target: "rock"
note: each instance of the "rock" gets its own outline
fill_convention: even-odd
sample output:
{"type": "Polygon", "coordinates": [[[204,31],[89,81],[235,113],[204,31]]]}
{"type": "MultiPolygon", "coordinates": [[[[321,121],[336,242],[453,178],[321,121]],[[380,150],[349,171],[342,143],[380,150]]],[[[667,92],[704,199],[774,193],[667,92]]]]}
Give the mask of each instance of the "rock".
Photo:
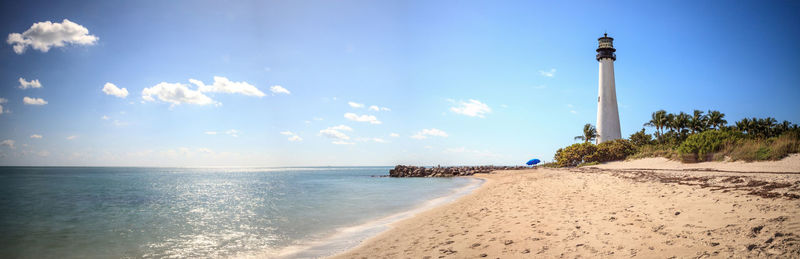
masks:
{"type": "Polygon", "coordinates": [[[471,166],[449,167],[442,167],[438,166],[429,168],[425,167],[398,165],[393,169],[389,169],[389,177],[442,177],[465,176],[473,175],[477,173],[490,173],[496,170],[514,170],[527,169],[527,167],[519,166],[512,167],[510,166],[471,166]]]}

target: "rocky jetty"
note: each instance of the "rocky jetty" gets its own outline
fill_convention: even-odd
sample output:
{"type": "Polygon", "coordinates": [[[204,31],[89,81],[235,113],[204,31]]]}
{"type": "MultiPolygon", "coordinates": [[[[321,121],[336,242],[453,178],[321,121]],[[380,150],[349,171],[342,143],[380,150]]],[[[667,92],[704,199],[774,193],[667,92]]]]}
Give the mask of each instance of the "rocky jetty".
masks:
{"type": "Polygon", "coordinates": [[[390,169],[389,174],[390,177],[444,177],[463,176],[467,176],[479,173],[489,173],[496,170],[513,170],[526,169],[530,167],[518,166],[468,166],[446,167],[427,167],[413,166],[397,165],[394,169],[390,169]]]}

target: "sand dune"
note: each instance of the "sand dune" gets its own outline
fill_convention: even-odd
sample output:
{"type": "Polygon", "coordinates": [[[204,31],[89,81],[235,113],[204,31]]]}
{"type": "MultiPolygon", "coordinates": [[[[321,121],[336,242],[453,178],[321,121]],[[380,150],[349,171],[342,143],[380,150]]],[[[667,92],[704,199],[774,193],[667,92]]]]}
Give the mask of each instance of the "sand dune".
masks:
{"type": "Polygon", "coordinates": [[[793,154],[788,157],[778,161],[745,162],[741,161],[731,162],[713,162],[691,163],[682,163],[678,161],[670,160],[663,158],[650,158],[627,161],[611,162],[593,167],[607,169],[633,169],[637,168],[644,169],[669,169],[674,170],[697,169],[707,169],[727,171],[748,172],[793,172],[800,173],[800,154],[793,154]]]}
{"type": "MultiPolygon", "coordinates": [[[[393,228],[363,243],[358,247],[336,257],[341,258],[474,258],[637,257],[679,258],[716,256],[731,257],[800,257],[800,174],[740,173],[713,171],[682,171],[672,167],[658,169],[651,160],[604,165],[593,168],[502,171],[477,176],[488,180],[481,188],[453,203],[436,208],[395,224],[393,228]]],[[[769,166],[734,165],[719,163],[699,167],[725,171],[732,168],[748,168],[756,172],[771,170],[769,166]]],[[[800,167],[784,167],[777,171],[798,172],[800,167]]]]}

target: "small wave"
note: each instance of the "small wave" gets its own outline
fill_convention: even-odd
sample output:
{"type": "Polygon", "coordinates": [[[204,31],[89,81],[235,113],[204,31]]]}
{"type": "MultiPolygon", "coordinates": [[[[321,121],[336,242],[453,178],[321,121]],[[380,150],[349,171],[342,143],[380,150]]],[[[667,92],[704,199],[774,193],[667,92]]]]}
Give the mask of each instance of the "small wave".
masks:
{"type": "Polygon", "coordinates": [[[241,258],[319,258],[331,256],[344,252],[357,246],[366,239],[375,236],[388,229],[391,224],[411,217],[417,214],[435,207],[452,202],[458,198],[470,193],[483,184],[485,180],[472,177],[472,181],[467,185],[455,189],[446,195],[429,200],[412,209],[367,222],[359,225],[341,228],[337,229],[334,234],[324,238],[300,243],[300,244],[287,247],[274,251],[264,251],[259,254],[243,256],[241,258]]]}

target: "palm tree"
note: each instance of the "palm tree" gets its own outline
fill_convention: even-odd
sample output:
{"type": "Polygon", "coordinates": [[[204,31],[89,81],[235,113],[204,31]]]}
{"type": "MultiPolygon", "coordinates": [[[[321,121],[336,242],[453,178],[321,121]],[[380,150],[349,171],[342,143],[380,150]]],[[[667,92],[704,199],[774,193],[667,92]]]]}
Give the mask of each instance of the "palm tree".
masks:
{"type": "Polygon", "coordinates": [[[767,138],[772,137],[777,135],[776,132],[776,125],[777,121],[776,119],[771,117],[768,117],[761,121],[761,126],[763,129],[763,136],[767,138]]]}
{"type": "Polygon", "coordinates": [[[760,133],[759,126],[759,119],[758,119],[754,117],[748,121],[747,128],[747,134],[754,136],[755,136],[760,133]]]}
{"type": "Polygon", "coordinates": [[[646,126],[653,127],[656,129],[657,135],[661,135],[662,130],[666,125],[666,111],[664,110],[660,110],[651,114],[651,120],[643,125],[646,126]]]}
{"type": "Polygon", "coordinates": [[[687,114],[683,112],[680,112],[679,114],[674,117],[673,125],[678,132],[682,137],[685,136],[687,130],[685,129],[689,128],[691,117],[687,114]]]}
{"type": "Polygon", "coordinates": [[[709,126],[711,126],[716,129],[727,124],[727,122],[724,118],[725,114],[722,113],[718,111],[714,111],[710,110],[708,112],[708,122],[709,126]]]}
{"type": "Polygon", "coordinates": [[[704,112],[699,110],[694,110],[694,112],[689,124],[690,124],[690,128],[693,134],[694,133],[701,132],[707,130],[708,128],[708,124],[707,126],[708,117],[702,113],[704,112]]]}
{"type": "Polygon", "coordinates": [[[579,136],[577,136],[573,139],[578,140],[583,140],[585,144],[597,138],[597,133],[596,128],[592,125],[588,123],[584,125],[583,130],[583,135],[579,136]]]}
{"type": "Polygon", "coordinates": [[[777,131],[776,134],[777,135],[781,135],[782,133],[787,131],[791,129],[791,122],[784,120],[784,121],[776,126],[777,131]]]}
{"type": "Polygon", "coordinates": [[[742,132],[746,132],[749,134],[751,133],[748,131],[750,124],[750,120],[747,118],[743,118],[743,119],[735,123],[736,127],[736,129],[742,132]]]}
{"type": "Polygon", "coordinates": [[[665,127],[669,129],[670,131],[674,131],[675,127],[675,114],[669,113],[665,115],[665,127]]]}

